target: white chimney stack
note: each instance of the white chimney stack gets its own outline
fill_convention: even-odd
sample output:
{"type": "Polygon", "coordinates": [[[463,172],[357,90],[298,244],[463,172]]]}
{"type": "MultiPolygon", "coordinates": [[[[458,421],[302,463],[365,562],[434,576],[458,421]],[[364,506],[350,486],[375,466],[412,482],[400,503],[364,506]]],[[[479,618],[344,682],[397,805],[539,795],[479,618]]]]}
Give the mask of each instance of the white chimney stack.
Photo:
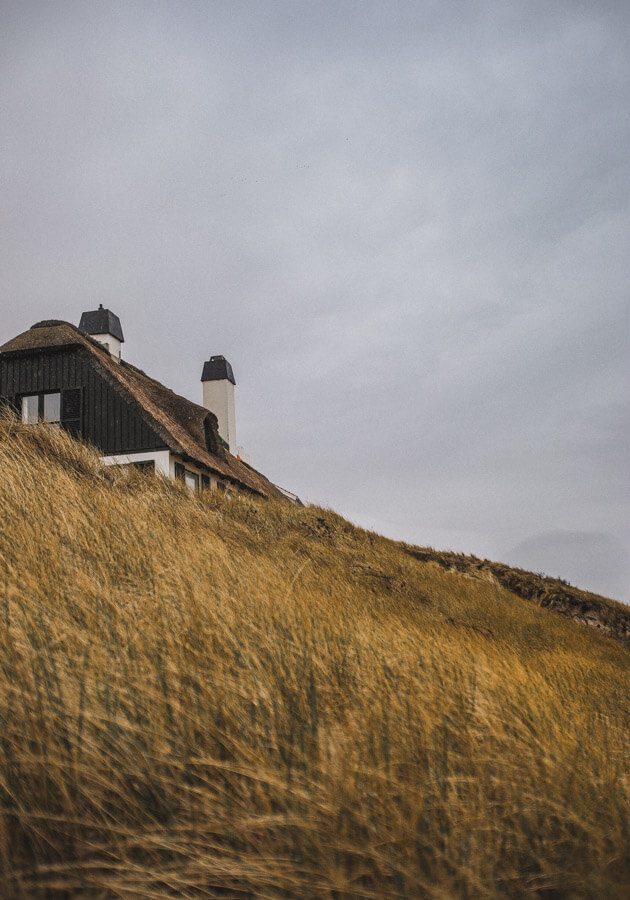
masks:
{"type": "Polygon", "coordinates": [[[121,360],[121,346],[124,341],[120,318],[108,309],[104,309],[101,303],[98,310],[83,312],[80,319],[79,328],[103,345],[117,362],[121,360]]]}
{"type": "Polygon", "coordinates": [[[216,415],[218,422],[218,432],[232,454],[236,452],[235,403],[234,394],[235,380],[231,365],[222,355],[212,356],[204,365],[201,378],[203,390],[203,406],[216,415]]]}

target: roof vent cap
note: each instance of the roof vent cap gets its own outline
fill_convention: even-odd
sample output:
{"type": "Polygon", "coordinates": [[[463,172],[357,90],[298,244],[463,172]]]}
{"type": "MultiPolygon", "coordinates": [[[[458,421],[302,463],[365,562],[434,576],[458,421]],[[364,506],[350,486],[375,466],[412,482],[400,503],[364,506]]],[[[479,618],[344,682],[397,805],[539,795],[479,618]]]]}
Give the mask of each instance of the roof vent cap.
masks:
{"type": "Polygon", "coordinates": [[[119,317],[109,310],[104,308],[100,303],[98,310],[83,312],[79,324],[79,329],[90,335],[104,335],[108,334],[115,338],[122,343],[124,338],[119,317]]]}
{"type": "Polygon", "coordinates": [[[211,381],[217,381],[228,380],[235,386],[235,380],[231,364],[227,361],[223,355],[213,355],[209,360],[204,363],[201,379],[202,382],[211,381]]]}

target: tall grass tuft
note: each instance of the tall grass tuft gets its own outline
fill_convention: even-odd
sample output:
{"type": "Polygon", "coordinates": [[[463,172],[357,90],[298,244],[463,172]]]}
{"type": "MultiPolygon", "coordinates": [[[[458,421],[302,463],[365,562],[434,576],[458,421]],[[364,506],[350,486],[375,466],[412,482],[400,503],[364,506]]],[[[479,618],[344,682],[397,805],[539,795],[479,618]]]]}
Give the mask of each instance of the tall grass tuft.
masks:
{"type": "Polygon", "coordinates": [[[363,531],[326,510],[212,495],[192,497],[180,485],[136,472],[103,468],[94,452],[49,427],[24,429],[3,419],[0,431],[0,891],[6,897],[194,897],[267,898],[626,897],[630,895],[630,654],[626,647],[519,598],[496,583],[414,558],[405,547],[363,531]]]}

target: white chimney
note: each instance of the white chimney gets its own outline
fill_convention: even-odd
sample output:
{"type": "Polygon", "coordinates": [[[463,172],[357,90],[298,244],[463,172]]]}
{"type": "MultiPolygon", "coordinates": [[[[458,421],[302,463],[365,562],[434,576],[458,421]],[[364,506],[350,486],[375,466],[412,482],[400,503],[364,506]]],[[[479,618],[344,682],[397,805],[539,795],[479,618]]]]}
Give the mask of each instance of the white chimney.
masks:
{"type": "Polygon", "coordinates": [[[101,303],[98,310],[83,312],[80,319],[79,328],[104,346],[116,361],[121,361],[121,346],[124,341],[120,320],[115,314],[108,309],[104,309],[101,303]]]}
{"type": "Polygon", "coordinates": [[[204,365],[201,378],[203,389],[203,406],[217,416],[219,434],[232,454],[236,452],[235,404],[234,395],[235,380],[231,365],[222,355],[212,356],[204,365]]]}

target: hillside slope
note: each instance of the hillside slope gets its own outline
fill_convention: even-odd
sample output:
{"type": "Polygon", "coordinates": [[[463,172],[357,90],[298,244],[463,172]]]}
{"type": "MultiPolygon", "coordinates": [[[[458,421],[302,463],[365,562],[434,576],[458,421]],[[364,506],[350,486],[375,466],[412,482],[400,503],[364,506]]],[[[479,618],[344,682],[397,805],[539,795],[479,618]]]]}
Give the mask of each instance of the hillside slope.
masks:
{"type": "Polygon", "coordinates": [[[484,578],[494,581],[518,596],[558,613],[577,623],[596,629],[625,644],[630,646],[630,607],[621,603],[575,587],[560,579],[524,570],[488,560],[456,553],[403,545],[408,553],[422,562],[434,562],[444,568],[464,573],[474,578],[484,578]]]}
{"type": "MultiPolygon", "coordinates": [[[[191,497],[179,485],[119,469],[103,469],[94,453],[49,428],[21,429],[3,420],[0,430],[0,896],[308,898],[453,897],[626,897],[630,892],[630,652],[625,644],[574,623],[508,590],[492,566],[402,545],[358,529],[330,511],[273,502],[228,501],[218,495],[191,497]]],[[[615,604],[597,597],[612,622],[622,615],[615,604]]]]}

